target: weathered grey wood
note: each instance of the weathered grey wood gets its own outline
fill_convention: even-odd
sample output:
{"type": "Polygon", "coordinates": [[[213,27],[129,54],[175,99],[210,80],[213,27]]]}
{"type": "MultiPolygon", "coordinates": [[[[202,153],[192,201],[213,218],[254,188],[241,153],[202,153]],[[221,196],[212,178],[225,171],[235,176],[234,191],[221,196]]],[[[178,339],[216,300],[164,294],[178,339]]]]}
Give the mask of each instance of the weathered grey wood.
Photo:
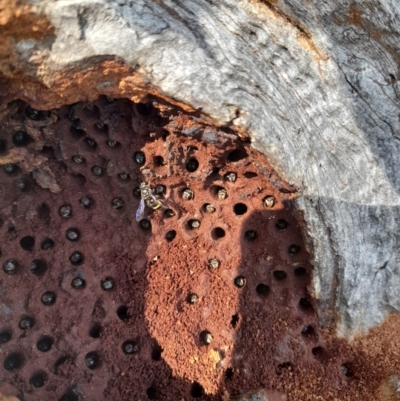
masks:
{"type": "MultiPolygon", "coordinates": [[[[255,1],[247,0],[147,0],[59,0],[31,1],[36,11],[44,13],[56,28],[54,40],[38,42],[31,39],[16,43],[21,63],[31,66],[32,72],[47,85],[54,84],[53,72],[110,58],[118,58],[138,72],[152,85],[167,96],[201,109],[219,124],[232,125],[251,134],[253,146],[266,154],[278,172],[302,192],[295,204],[306,222],[308,239],[315,261],[314,293],[320,301],[321,322],[328,322],[333,310],[339,319],[338,332],[349,337],[381,323],[389,312],[400,310],[400,264],[400,105],[399,101],[400,21],[400,4],[395,0],[328,0],[323,2],[316,0],[255,1]],[[36,69],[34,54],[41,50],[41,70],[36,69]]],[[[100,92],[112,84],[105,79],[98,87],[100,92]]]]}

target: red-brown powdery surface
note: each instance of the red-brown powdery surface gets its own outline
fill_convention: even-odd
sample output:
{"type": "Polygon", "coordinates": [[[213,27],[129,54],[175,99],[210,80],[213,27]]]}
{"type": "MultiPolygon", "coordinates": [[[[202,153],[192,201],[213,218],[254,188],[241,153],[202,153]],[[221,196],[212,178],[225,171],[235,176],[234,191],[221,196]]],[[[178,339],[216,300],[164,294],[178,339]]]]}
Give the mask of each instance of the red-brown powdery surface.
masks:
{"type": "Polygon", "coordinates": [[[133,105],[130,101],[101,98],[93,104],[77,104],[37,115],[22,102],[13,102],[0,124],[4,167],[1,172],[0,215],[1,261],[0,294],[1,319],[0,332],[0,393],[19,396],[22,400],[184,400],[193,399],[228,400],[246,390],[261,388],[273,389],[287,394],[288,400],[347,399],[377,399],[371,391],[365,394],[368,357],[360,354],[356,348],[319,332],[313,301],[307,293],[312,267],[303,243],[300,228],[291,211],[292,188],[281,181],[259,154],[230,134],[198,123],[196,119],[168,108],[158,111],[149,105],[133,105]],[[159,197],[163,207],[155,211],[146,206],[141,224],[134,218],[141,199],[136,187],[146,181],[154,192],[159,183],[167,189],[159,197]],[[40,298],[47,291],[54,292],[55,302],[45,306],[40,298]],[[20,329],[21,318],[32,318],[30,329],[20,329]],[[65,235],[71,227],[80,237],[70,242],[65,235]],[[73,252],[80,252],[83,260],[76,264],[70,262],[73,252]],[[60,207],[71,206],[71,216],[61,217],[60,207]],[[103,290],[102,280],[112,279],[113,289],[103,290]],[[136,163],[138,150],[145,154],[145,163],[136,163]],[[15,260],[15,272],[6,272],[9,260],[15,260]],[[41,261],[39,271],[31,272],[32,261],[41,261]],[[82,288],[73,288],[71,282],[81,277],[82,288]],[[265,207],[264,197],[273,197],[275,204],[265,207]],[[243,276],[244,287],[235,286],[235,278],[243,276]],[[184,189],[191,189],[192,199],[184,199],[184,189]],[[88,208],[81,204],[84,196],[92,200],[88,208]],[[219,267],[209,268],[210,259],[217,259],[219,267]],[[210,345],[204,343],[204,332],[209,332],[210,345]],[[221,200],[217,194],[223,188],[227,197],[221,200]],[[211,204],[216,210],[208,213],[205,204],[211,204]],[[123,352],[129,340],[131,354],[123,352]],[[229,173],[234,173],[236,180],[228,181],[229,173]],[[197,302],[188,302],[195,293],[197,302]],[[15,136],[19,130],[27,133],[21,136],[15,136]]]}

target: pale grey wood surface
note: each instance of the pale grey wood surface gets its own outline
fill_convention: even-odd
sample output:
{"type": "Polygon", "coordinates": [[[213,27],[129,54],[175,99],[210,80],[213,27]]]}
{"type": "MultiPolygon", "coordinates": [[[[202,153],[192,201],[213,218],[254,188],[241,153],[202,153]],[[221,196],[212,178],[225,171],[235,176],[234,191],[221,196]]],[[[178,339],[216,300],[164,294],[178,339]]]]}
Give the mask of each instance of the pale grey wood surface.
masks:
{"type": "MultiPolygon", "coordinates": [[[[15,44],[22,60],[33,66],[32,55],[41,50],[47,73],[40,78],[50,86],[53,79],[51,72],[115,57],[141,73],[155,87],[169,97],[201,109],[218,123],[237,127],[251,134],[253,146],[266,154],[277,171],[301,192],[295,203],[307,226],[307,238],[314,255],[315,272],[313,290],[320,303],[321,322],[328,322],[333,310],[338,320],[338,332],[349,337],[381,323],[389,313],[400,309],[400,105],[399,101],[400,23],[400,3],[395,0],[354,1],[342,0],[279,0],[271,7],[267,1],[233,0],[156,0],[152,1],[134,0],[39,0],[31,1],[37,12],[44,12],[56,28],[54,40],[40,43],[30,39],[15,44]]],[[[111,84],[105,80],[99,86],[100,92],[111,84]]]]}

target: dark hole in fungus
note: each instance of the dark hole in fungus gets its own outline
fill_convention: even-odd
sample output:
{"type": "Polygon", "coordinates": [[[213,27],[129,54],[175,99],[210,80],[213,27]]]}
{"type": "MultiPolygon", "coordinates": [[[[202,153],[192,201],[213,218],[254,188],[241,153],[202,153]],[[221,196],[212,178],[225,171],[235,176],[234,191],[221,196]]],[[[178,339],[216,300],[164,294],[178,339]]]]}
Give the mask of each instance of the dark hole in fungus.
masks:
{"type": "Polygon", "coordinates": [[[235,149],[228,154],[227,159],[228,161],[232,162],[236,162],[241,160],[247,157],[248,156],[247,152],[243,149],[235,149]]]}
{"type": "Polygon", "coordinates": [[[96,369],[99,365],[100,360],[97,352],[90,352],[86,354],[85,359],[85,363],[88,368],[92,370],[96,369]]]}
{"type": "Polygon", "coordinates": [[[77,140],[85,136],[86,134],[86,132],[82,129],[77,128],[76,126],[72,125],[69,130],[72,137],[77,140]]]}
{"type": "Polygon", "coordinates": [[[6,164],[5,164],[3,168],[5,173],[10,175],[15,174],[18,172],[18,166],[14,164],[8,163],[6,164]]]}
{"type": "Polygon", "coordinates": [[[18,326],[21,330],[26,330],[31,329],[34,325],[34,320],[33,318],[28,316],[25,316],[20,319],[18,326]]]}
{"type": "Polygon", "coordinates": [[[341,365],[340,369],[344,376],[349,377],[353,377],[354,375],[354,367],[352,363],[345,363],[341,365]]]}
{"type": "Polygon", "coordinates": [[[121,210],[123,209],[125,204],[122,198],[117,197],[113,199],[111,204],[113,209],[116,210],[121,210]]]}
{"type": "Polygon", "coordinates": [[[141,191],[139,187],[135,187],[132,192],[134,197],[140,199],[141,197],[141,191]]]}
{"type": "Polygon", "coordinates": [[[254,172],[245,172],[244,175],[244,177],[249,179],[253,178],[258,177],[258,174],[254,172]]]}
{"type": "Polygon", "coordinates": [[[117,148],[121,145],[120,144],[118,141],[114,140],[107,140],[106,143],[109,148],[117,148]]]}
{"type": "Polygon", "coordinates": [[[130,177],[130,175],[128,173],[124,172],[120,173],[118,175],[119,180],[124,181],[129,181],[130,177]]]}
{"type": "Polygon", "coordinates": [[[75,390],[74,389],[70,389],[62,395],[58,400],[59,401],[79,401],[79,397],[75,390]]]}
{"type": "Polygon", "coordinates": [[[307,270],[303,267],[299,267],[294,270],[294,272],[296,277],[302,277],[306,275],[307,274],[307,270]]]}
{"type": "Polygon", "coordinates": [[[97,146],[96,142],[91,138],[90,137],[86,137],[84,140],[85,144],[87,145],[87,149],[91,150],[95,150],[97,146]]]}
{"type": "Polygon", "coordinates": [[[253,230],[249,230],[245,232],[245,239],[250,242],[255,240],[257,237],[257,232],[253,230]]]}
{"type": "Polygon", "coordinates": [[[12,335],[11,331],[7,330],[5,330],[0,332],[0,345],[3,344],[4,344],[10,341],[12,337],[12,335]]]}
{"type": "Polygon", "coordinates": [[[63,218],[70,218],[72,215],[72,207],[69,205],[62,205],[59,209],[59,215],[63,218]]]}
{"type": "Polygon", "coordinates": [[[44,250],[50,250],[54,248],[55,244],[53,239],[49,238],[46,238],[42,241],[41,245],[41,249],[44,250]]]}
{"type": "Polygon", "coordinates": [[[157,184],[154,190],[154,192],[155,194],[160,196],[164,196],[166,192],[166,186],[161,184],[157,184]]]}
{"type": "Polygon", "coordinates": [[[148,399],[152,400],[156,399],[157,393],[156,389],[154,389],[156,388],[152,386],[148,388],[147,387],[146,394],[148,399]]]}
{"type": "Polygon", "coordinates": [[[84,107],[83,109],[86,115],[92,117],[96,116],[99,114],[99,110],[98,110],[97,106],[96,106],[92,103],[87,103],[84,107]]]}
{"type": "Polygon", "coordinates": [[[283,362],[285,363],[278,364],[276,370],[277,375],[281,375],[283,372],[284,371],[292,371],[293,367],[291,363],[289,362],[283,362]]]}
{"type": "Polygon", "coordinates": [[[26,179],[27,180],[23,179],[17,181],[17,185],[18,189],[25,192],[29,190],[30,186],[30,182],[26,179]]]}
{"type": "Polygon", "coordinates": [[[297,254],[299,252],[300,248],[300,247],[294,244],[293,244],[289,246],[288,251],[291,254],[297,254]]]}
{"type": "Polygon", "coordinates": [[[232,316],[231,321],[231,326],[235,329],[237,326],[239,322],[239,316],[240,315],[236,314],[232,316]]]}
{"type": "Polygon", "coordinates": [[[50,306],[54,304],[56,300],[56,295],[54,292],[50,291],[46,291],[41,297],[41,301],[43,305],[50,306]]]}
{"type": "Polygon", "coordinates": [[[261,283],[257,285],[256,290],[257,294],[261,297],[267,297],[270,291],[269,287],[266,285],[261,283]]]}
{"type": "Polygon", "coordinates": [[[97,165],[96,165],[91,168],[92,175],[93,174],[95,176],[100,177],[102,176],[104,172],[102,167],[97,165]]]}
{"type": "Polygon", "coordinates": [[[152,360],[157,361],[161,360],[161,356],[163,351],[162,347],[158,344],[155,344],[152,349],[151,356],[152,360]]]}
{"type": "Polygon", "coordinates": [[[54,341],[51,337],[47,336],[43,336],[37,343],[37,349],[42,352],[46,352],[50,351],[54,342],[54,341]]]}
{"type": "Polygon", "coordinates": [[[81,252],[77,251],[76,251],[71,254],[69,259],[72,265],[77,266],[82,264],[84,259],[84,258],[81,252]]]}
{"type": "Polygon", "coordinates": [[[96,132],[103,134],[109,133],[108,132],[108,125],[100,121],[94,124],[94,128],[96,132]]]}
{"type": "Polygon", "coordinates": [[[102,328],[100,324],[98,323],[94,323],[90,329],[89,332],[89,336],[93,338],[100,338],[101,332],[102,332],[102,328]]]}
{"type": "Polygon", "coordinates": [[[5,370],[9,371],[13,371],[17,370],[23,366],[24,360],[23,356],[19,353],[15,352],[7,356],[4,361],[3,366],[5,370]]]}
{"type": "Polygon", "coordinates": [[[79,173],[72,173],[71,176],[76,182],[77,185],[82,186],[86,183],[86,177],[83,175],[79,173]]]}
{"type": "Polygon", "coordinates": [[[199,298],[197,294],[193,293],[189,294],[187,298],[187,302],[190,304],[193,304],[197,302],[199,298]]]}
{"type": "Polygon", "coordinates": [[[171,230],[166,233],[165,238],[168,242],[170,242],[174,240],[176,236],[176,232],[175,230],[171,230]]]}
{"type": "Polygon", "coordinates": [[[135,162],[139,165],[144,165],[146,160],[146,158],[144,152],[140,151],[138,151],[134,153],[134,157],[133,158],[135,162]]]}
{"type": "Polygon", "coordinates": [[[301,298],[299,302],[299,307],[304,311],[309,312],[313,312],[314,310],[313,306],[307,298],[301,298]]]}
{"type": "Polygon", "coordinates": [[[114,285],[114,280],[110,277],[105,277],[101,282],[101,288],[106,291],[113,289],[114,285]]]}
{"type": "Polygon", "coordinates": [[[187,171],[190,172],[195,172],[198,168],[199,167],[199,163],[196,158],[192,158],[187,162],[186,167],[187,171]]]}
{"type": "Polygon", "coordinates": [[[79,277],[75,277],[71,282],[71,284],[72,288],[77,289],[81,289],[85,288],[85,280],[79,277]]]}
{"type": "Polygon", "coordinates": [[[74,228],[70,228],[66,231],[65,236],[68,241],[69,241],[73,242],[79,240],[80,236],[80,233],[78,229],[74,228]]]}
{"type": "Polygon", "coordinates": [[[273,272],[273,275],[276,280],[280,281],[286,279],[287,275],[286,272],[278,270],[277,270],[273,272]]]}
{"type": "Polygon", "coordinates": [[[146,219],[141,219],[143,220],[140,220],[139,224],[140,228],[144,231],[150,231],[151,229],[151,223],[150,221],[146,219]]]}
{"type": "Polygon", "coordinates": [[[35,238],[32,236],[26,236],[22,238],[21,237],[20,244],[21,248],[26,251],[32,251],[34,247],[35,243],[35,238]]]}
{"type": "Polygon", "coordinates": [[[0,154],[4,154],[5,153],[7,149],[7,145],[5,140],[0,140],[0,154]]]}
{"type": "Polygon", "coordinates": [[[45,261],[43,260],[35,259],[37,260],[33,260],[30,265],[30,270],[33,274],[38,275],[43,275],[47,269],[47,265],[45,261]]]}
{"type": "Polygon", "coordinates": [[[3,271],[7,274],[12,274],[16,273],[18,266],[18,265],[17,261],[16,261],[12,259],[5,261],[3,265],[3,271]]]}
{"type": "Polygon", "coordinates": [[[175,212],[171,209],[166,209],[164,212],[164,217],[166,218],[170,218],[174,216],[175,216],[175,212]]]}
{"type": "Polygon", "coordinates": [[[33,374],[29,380],[29,382],[33,387],[38,388],[43,387],[47,380],[47,376],[45,372],[37,372],[33,374]]]}
{"type": "Polygon", "coordinates": [[[92,205],[93,201],[91,197],[89,196],[85,196],[80,199],[80,203],[82,207],[88,208],[92,205]]]}
{"type": "Polygon", "coordinates": [[[190,393],[193,398],[199,398],[203,396],[204,394],[204,388],[196,381],[192,383],[190,393]]]}
{"type": "Polygon", "coordinates": [[[327,357],[327,355],[325,349],[319,346],[317,347],[312,348],[312,353],[316,359],[322,360],[321,361],[326,359],[327,357]]]}
{"type": "Polygon", "coordinates": [[[41,220],[45,220],[49,219],[50,215],[50,208],[47,204],[43,203],[39,203],[37,206],[37,209],[36,209],[38,217],[41,220]]]}
{"type": "Polygon", "coordinates": [[[199,228],[201,223],[200,222],[200,221],[196,219],[192,219],[188,221],[188,228],[192,230],[197,229],[199,228]]]}
{"type": "Polygon", "coordinates": [[[245,204],[242,203],[238,203],[234,205],[234,213],[237,215],[242,215],[246,213],[248,208],[247,207],[245,204]]]}
{"type": "Polygon", "coordinates": [[[151,105],[150,105],[146,103],[138,103],[135,105],[135,109],[137,113],[137,114],[143,117],[147,117],[151,114],[152,110],[151,105]]]}
{"type": "Polygon", "coordinates": [[[13,144],[17,147],[24,147],[28,145],[32,140],[32,138],[24,131],[18,131],[13,134],[12,139],[13,144]]]}
{"type": "Polygon", "coordinates": [[[200,333],[200,340],[202,344],[207,345],[211,344],[212,340],[213,340],[213,336],[212,335],[209,331],[205,330],[200,333]]]}
{"type": "Polygon", "coordinates": [[[42,111],[37,110],[33,108],[28,105],[25,110],[25,115],[30,119],[34,121],[38,121],[43,120],[46,116],[47,113],[42,111]]]}
{"type": "Polygon", "coordinates": [[[129,319],[128,309],[127,306],[123,305],[117,308],[117,316],[118,316],[120,320],[125,321],[125,320],[129,319]]]}
{"type": "Polygon", "coordinates": [[[125,341],[122,345],[122,350],[124,354],[128,355],[135,354],[139,352],[139,346],[137,342],[132,340],[127,340],[129,341],[125,341]]]}
{"type": "Polygon", "coordinates": [[[212,234],[213,239],[216,240],[220,239],[224,237],[225,237],[225,230],[219,227],[217,227],[213,229],[212,234]]]}
{"type": "Polygon", "coordinates": [[[234,279],[234,283],[236,287],[241,288],[245,286],[246,282],[246,278],[243,276],[239,276],[234,279]]]}
{"type": "Polygon", "coordinates": [[[234,372],[233,368],[230,367],[226,369],[225,373],[225,377],[227,380],[231,380],[233,378],[234,372]]]}
{"type": "Polygon", "coordinates": [[[301,331],[301,334],[305,339],[315,341],[318,339],[318,336],[313,327],[309,325],[305,326],[304,326],[301,331]]]}
{"type": "Polygon", "coordinates": [[[288,226],[288,225],[287,221],[283,219],[279,219],[276,224],[277,229],[282,230],[286,229],[288,226]]]}
{"type": "Polygon", "coordinates": [[[154,164],[156,167],[160,167],[164,165],[164,160],[162,156],[155,156],[154,159],[154,164]]]}

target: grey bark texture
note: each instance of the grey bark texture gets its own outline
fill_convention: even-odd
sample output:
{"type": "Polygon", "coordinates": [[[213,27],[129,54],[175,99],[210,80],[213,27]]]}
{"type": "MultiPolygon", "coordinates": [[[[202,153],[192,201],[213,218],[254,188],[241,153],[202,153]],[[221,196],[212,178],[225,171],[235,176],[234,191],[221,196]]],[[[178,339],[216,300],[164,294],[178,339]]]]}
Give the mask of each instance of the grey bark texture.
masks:
{"type": "MultiPolygon", "coordinates": [[[[400,3],[396,0],[307,0],[185,0],[59,0],[30,0],[35,12],[45,14],[56,29],[53,41],[22,40],[15,45],[22,60],[32,67],[31,74],[39,74],[32,57],[40,52],[42,66],[54,72],[111,58],[120,60],[141,74],[146,81],[166,96],[200,109],[218,124],[236,127],[249,133],[254,147],[264,153],[281,176],[300,190],[295,206],[304,219],[307,239],[314,258],[315,271],[312,290],[320,303],[320,317],[323,324],[337,317],[339,334],[349,337],[380,324],[390,312],[400,310],[400,101],[400,3]]],[[[111,84],[105,79],[97,89],[105,90],[111,84]]],[[[52,75],[48,73],[43,82],[51,82],[52,75]]]]}

